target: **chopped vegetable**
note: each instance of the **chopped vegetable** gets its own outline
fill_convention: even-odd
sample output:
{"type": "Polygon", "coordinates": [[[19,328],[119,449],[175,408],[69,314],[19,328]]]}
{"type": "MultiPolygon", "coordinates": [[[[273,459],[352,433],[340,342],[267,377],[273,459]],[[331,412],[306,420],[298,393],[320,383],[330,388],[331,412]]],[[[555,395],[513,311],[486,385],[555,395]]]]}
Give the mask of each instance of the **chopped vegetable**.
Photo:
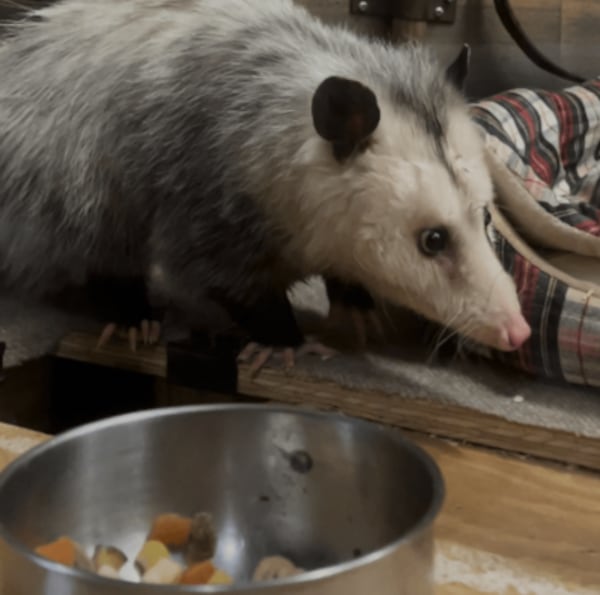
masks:
{"type": "Polygon", "coordinates": [[[170,552],[164,544],[155,540],[150,541],[146,541],[136,558],[135,563],[138,570],[143,576],[146,573],[161,561],[161,560],[170,558],[170,552]]]}
{"type": "Polygon", "coordinates": [[[183,566],[169,558],[161,558],[158,562],[149,569],[142,577],[142,582],[146,583],[165,584],[175,584],[179,582],[184,570],[183,566]]]}
{"type": "MultiPolygon", "coordinates": [[[[235,580],[222,569],[215,566],[214,560],[217,542],[212,516],[207,513],[197,513],[191,519],[171,512],[155,517],[145,542],[134,560],[141,582],[159,584],[204,585],[231,585],[235,580]],[[180,557],[185,558],[187,566],[179,563],[180,557]],[[177,551],[175,560],[170,556],[177,551]]],[[[121,572],[128,560],[124,552],[113,546],[96,545],[91,561],[78,543],[67,537],[61,537],[54,541],[35,548],[37,554],[55,562],[78,569],[94,572],[100,576],[117,580],[121,579],[121,572]]],[[[288,578],[304,571],[282,556],[270,556],[261,560],[254,573],[254,580],[259,582],[288,578]]]]}
{"type": "Polygon", "coordinates": [[[92,570],[94,569],[92,564],[78,544],[68,537],[61,537],[50,543],[38,547],[34,550],[38,555],[42,556],[52,561],[68,566],[85,570],[92,570]]]}
{"type": "Polygon", "coordinates": [[[256,581],[268,581],[286,578],[297,575],[303,571],[296,567],[292,562],[285,558],[280,556],[273,556],[262,559],[255,571],[253,578],[256,581]]]}
{"type": "Polygon", "coordinates": [[[97,573],[99,575],[107,578],[120,579],[119,571],[112,566],[108,565],[103,565],[98,568],[97,573]]]}
{"type": "Polygon", "coordinates": [[[211,561],[206,561],[197,563],[187,568],[183,574],[180,581],[183,584],[207,584],[215,573],[216,569],[211,561]]]}
{"type": "Polygon", "coordinates": [[[217,569],[210,579],[207,584],[212,585],[226,585],[233,584],[233,578],[223,571],[224,570],[217,569]]]}
{"type": "Polygon", "coordinates": [[[192,519],[175,514],[164,514],[159,516],[155,519],[147,540],[156,540],[171,548],[182,548],[188,543],[192,528],[192,519]]]}
{"type": "Polygon", "coordinates": [[[120,550],[111,546],[104,546],[98,545],[95,549],[93,557],[93,561],[95,569],[98,570],[102,567],[110,567],[117,571],[118,571],[124,566],[127,561],[127,556],[120,550]]]}

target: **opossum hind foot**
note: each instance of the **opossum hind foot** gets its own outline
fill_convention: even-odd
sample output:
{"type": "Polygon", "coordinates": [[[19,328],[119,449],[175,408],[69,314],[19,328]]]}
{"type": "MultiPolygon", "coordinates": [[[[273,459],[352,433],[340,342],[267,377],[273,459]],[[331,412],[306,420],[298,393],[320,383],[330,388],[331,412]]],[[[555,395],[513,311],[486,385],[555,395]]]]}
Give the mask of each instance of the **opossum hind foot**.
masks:
{"type": "Polygon", "coordinates": [[[335,351],[315,340],[310,339],[298,348],[287,347],[282,349],[261,345],[255,342],[251,342],[242,350],[238,356],[238,361],[242,363],[246,363],[250,362],[250,373],[253,378],[257,376],[260,371],[273,356],[281,357],[284,369],[288,370],[292,369],[295,365],[296,358],[305,355],[319,355],[321,359],[326,360],[336,355],[335,351]]]}

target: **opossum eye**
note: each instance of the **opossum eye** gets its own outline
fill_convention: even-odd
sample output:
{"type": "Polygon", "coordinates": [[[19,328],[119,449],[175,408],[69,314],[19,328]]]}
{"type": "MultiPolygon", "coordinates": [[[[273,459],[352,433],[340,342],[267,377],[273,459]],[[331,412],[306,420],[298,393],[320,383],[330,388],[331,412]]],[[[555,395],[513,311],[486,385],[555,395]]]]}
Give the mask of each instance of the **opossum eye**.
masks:
{"type": "Polygon", "coordinates": [[[446,249],[448,242],[448,231],[444,228],[437,228],[433,229],[428,229],[421,232],[419,240],[419,247],[425,256],[435,256],[446,249]]]}

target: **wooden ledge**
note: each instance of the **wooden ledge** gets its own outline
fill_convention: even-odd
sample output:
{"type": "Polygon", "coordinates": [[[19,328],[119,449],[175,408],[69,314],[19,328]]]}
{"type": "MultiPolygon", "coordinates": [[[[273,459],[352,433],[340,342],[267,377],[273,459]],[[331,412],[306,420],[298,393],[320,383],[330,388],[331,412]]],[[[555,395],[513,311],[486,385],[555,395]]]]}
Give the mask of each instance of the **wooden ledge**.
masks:
{"type": "MultiPolygon", "coordinates": [[[[239,366],[238,394],[255,398],[339,410],[347,414],[408,429],[539,458],[600,470],[600,441],[557,430],[553,430],[518,423],[456,405],[443,404],[429,399],[425,396],[421,399],[405,398],[400,394],[394,396],[373,390],[353,390],[342,387],[332,382],[308,378],[297,374],[287,374],[276,368],[265,368],[257,379],[252,379],[246,366],[239,366]]],[[[95,348],[96,337],[88,334],[74,333],[63,340],[57,352],[57,357],[151,375],[160,378],[166,378],[166,351],[162,346],[141,348],[137,353],[132,353],[124,342],[114,341],[99,351],[95,348]]]]}

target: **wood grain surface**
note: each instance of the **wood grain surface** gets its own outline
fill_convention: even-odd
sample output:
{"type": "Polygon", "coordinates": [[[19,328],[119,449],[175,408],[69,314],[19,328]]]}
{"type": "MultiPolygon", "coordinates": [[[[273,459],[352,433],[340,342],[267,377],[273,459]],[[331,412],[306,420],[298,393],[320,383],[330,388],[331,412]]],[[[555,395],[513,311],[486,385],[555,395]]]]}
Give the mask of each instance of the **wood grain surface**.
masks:
{"type": "MultiPolygon", "coordinates": [[[[411,39],[419,39],[428,43],[442,61],[450,61],[463,43],[469,43],[473,48],[472,67],[467,90],[470,96],[483,97],[516,86],[527,86],[557,89],[572,84],[543,71],[533,64],[516,45],[504,27],[494,8],[493,0],[453,0],[457,3],[455,22],[450,24],[429,23],[412,21],[376,19],[349,14],[349,1],[337,0],[296,0],[327,22],[342,22],[361,32],[390,37],[399,43],[411,39]]],[[[521,25],[534,44],[549,58],[563,67],[589,78],[600,75],[600,3],[596,0],[511,0],[511,5],[521,25]]]]}
{"type": "MultiPolygon", "coordinates": [[[[436,525],[437,534],[435,575],[438,595],[592,595],[600,592],[600,474],[572,472],[560,467],[516,460],[506,455],[427,438],[420,434],[408,433],[409,437],[426,449],[438,463],[446,482],[446,501],[436,525]]],[[[48,437],[21,428],[0,424],[0,467],[48,437]]]]}
{"type": "MultiPolygon", "coordinates": [[[[429,399],[426,395],[418,399],[405,397],[401,394],[391,396],[372,390],[359,392],[342,387],[335,383],[303,377],[297,374],[286,374],[278,368],[265,368],[257,379],[251,379],[247,367],[240,366],[238,392],[246,396],[292,403],[303,403],[320,407],[338,409],[346,413],[396,426],[543,458],[600,470],[600,441],[566,432],[510,422],[505,419],[455,405],[443,404],[429,399]]],[[[101,350],[95,348],[96,337],[81,333],[73,333],[60,344],[57,355],[68,359],[129,370],[164,378],[166,374],[166,359],[164,347],[143,348],[136,354],[132,353],[124,342],[114,341],[101,350]]],[[[177,404],[176,389],[170,390],[172,404],[177,404]]],[[[185,400],[191,400],[188,394],[185,400]]]]}

